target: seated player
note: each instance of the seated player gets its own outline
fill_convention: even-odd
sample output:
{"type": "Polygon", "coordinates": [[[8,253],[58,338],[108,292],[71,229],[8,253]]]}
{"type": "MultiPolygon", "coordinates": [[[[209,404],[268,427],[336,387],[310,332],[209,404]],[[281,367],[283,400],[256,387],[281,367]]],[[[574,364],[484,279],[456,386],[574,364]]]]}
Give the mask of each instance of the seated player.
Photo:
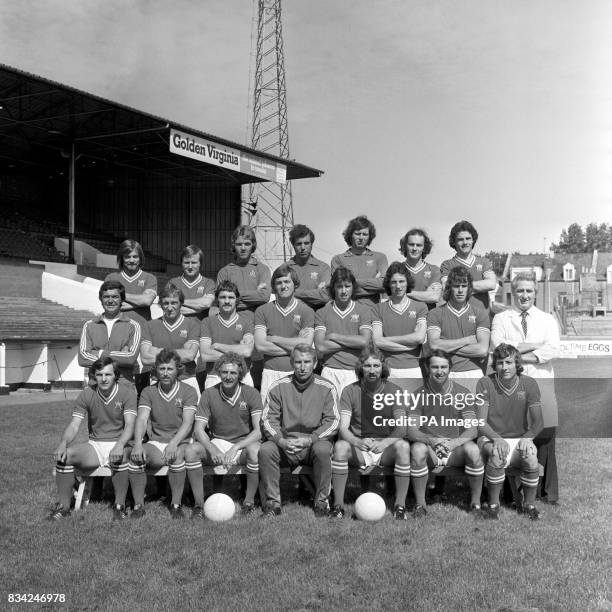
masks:
{"type": "Polygon", "coordinates": [[[99,288],[99,297],[103,310],[103,314],[88,321],[84,324],[81,334],[78,357],[79,366],[88,367],[103,357],[109,357],[116,363],[124,381],[134,382],[134,371],[139,367],[137,363],[141,336],[141,325],[121,312],[121,307],[125,297],[125,290],[122,284],[116,281],[105,281],[99,288]]]}
{"type": "Polygon", "coordinates": [[[410,299],[424,303],[430,311],[440,301],[442,289],[440,267],[428,263],[425,258],[431,253],[433,244],[426,231],[419,228],[412,228],[400,240],[400,251],[406,258],[404,264],[414,281],[414,286],[407,294],[410,299]]]}
{"type": "Polygon", "coordinates": [[[276,380],[292,373],[289,354],[297,344],[312,344],[314,330],[314,312],[310,307],[294,297],[295,288],[300,286],[296,270],[283,263],[272,274],[272,284],[277,300],[259,307],[255,314],[254,337],[256,349],[264,356],[264,366],[261,385],[261,392],[264,403],[270,385],[276,380]]]}
{"type": "Polygon", "coordinates": [[[247,367],[247,373],[242,377],[241,382],[253,387],[253,381],[248,370],[249,360],[253,352],[254,344],[252,317],[245,316],[244,312],[237,313],[236,307],[241,295],[237,287],[232,281],[222,281],[215,290],[215,297],[218,307],[218,313],[209,316],[202,322],[200,336],[200,359],[206,366],[206,374],[205,389],[220,383],[220,379],[215,372],[215,362],[223,355],[229,352],[235,353],[244,357],[247,367]]]}
{"type": "Polygon", "coordinates": [[[474,394],[477,380],[482,377],[489,346],[490,332],[489,314],[476,302],[471,302],[472,281],[470,272],[459,265],[450,271],[444,291],[445,304],[430,311],[427,317],[427,339],[429,350],[440,349],[452,355],[450,379],[461,379],[461,383],[474,394]]]}
{"type": "Polygon", "coordinates": [[[204,256],[202,249],[198,246],[193,244],[185,247],[181,254],[181,264],[183,271],[181,276],[173,278],[168,282],[177,287],[183,292],[184,300],[181,306],[181,313],[186,317],[194,317],[201,321],[207,316],[208,311],[214,300],[215,281],[202,275],[202,271],[204,256]]]}
{"type": "Polygon", "coordinates": [[[202,462],[207,465],[219,466],[246,465],[247,479],[245,498],[242,505],[242,513],[247,514],[254,512],[254,498],[259,482],[258,454],[260,445],[260,420],[262,412],[261,396],[254,388],[241,382],[248,370],[244,358],[236,353],[228,352],[219,357],[214,366],[216,374],[220,379],[220,383],[205,390],[199,402],[194,431],[195,442],[186,448],[186,463],[187,473],[195,501],[192,518],[202,518],[204,498],[202,462]]]}
{"type": "Polygon", "coordinates": [[[355,371],[360,352],[371,342],[371,307],[353,301],[352,297],[357,288],[357,282],[352,272],[346,268],[338,268],[333,272],[330,284],[330,294],[333,299],[315,313],[315,331],[314,342],[317,352],[324,364],[320,375],[334,383],[339,396],[344,387],[358,380],[355,371]]]}
{"type": "Polygon", "coordinates": [[[141,518],[145,515],[144,498],[146,483],[146,468],[158,469],[168,465],[168,479],[172,497],[169,509],[172,519],[180,519],[184,516],[181,504],[185,480],[185,449],[190,441],[198,399],[195,389],[179,380],[181,360],[176,351],[164,349],[155,356],[155,375],[158,383],[144,388],[139,400],[138,414],[134,435],[134,444],[131,454],[129,468],[129,479],[135,504],[130,518],[141,518]],[[150,431],[149,440],[143,444],[143,439],[146,432],[150,422],[150,431]]]}
{"type": "Polygon", "coordinates": [[[331,270],[332,274],[339,268],[348,268],[356,278],[357,286],[352,298],[359,303],[370,307],[380,301],[380,295],[383,291],[382,280],[387,268],[387,258],[383,253],[372,251],[369,247],[376,235],[376,230],[374,225],[366,216],[362,215],[350,220],[342,235],[349,248],[344,252],[333,257],[331,261],[331,270]]]}
{"type": "Polygon", "coordinates": [[[451,271],[455,266],[460,266],[470,272],[473,282],[473,298],[479,302],[488,313],[490,306],[489,292],[497,289],[497,279],[491,263],[487,258],[475,256],[473,250],[478,239],[478,233],[475,228],[470,222],[463,220],[458,222],[451,228],[449,238],[449,246],[457,252],[452,259],[443,261],[440,267],[442,283],[444,287],[451,271]]]}
{"type": "Polygon", "coordinates": [[[299,284],[295,292],[296,297],[315,310],[325,305],[330,299],[327,287],[331,276],[330,266],[324,262],[314,257],[311,253],[315,238],[314,232],[307,226],[300,224],[295,224],[289,233],[289,240],[294,248],[295,254],[287,263],[298,274],[299,284]]]}
{"type": "Polygon", "coordinates": [[[493,352],[493,374],[478,381],[477,393],[482,394],[484,404],[480,410],[479,418],[485,423],[479,426],[479,444],[482,449],[486,465],[485,471],[488,491],[488,518],[498,519],[500,507],[500,495],[505,479],[505,469],[509,467],[519,467],[523,499],[516,509],[535,521],[541,516],[535,505],[539,474],[537,451],[533,441],[543,427],[539,387],[534,379],[523,374],[520,351],[509,344],[500,343],[493,352]]]}
{"type": "Polygon", "coordinates": [[[197,355],[199,346],[200,325],[197,319],[193,317],[185,317],[181,312],[181,307],[184,301],[182,290],[169,282],[162,290],[159,297],[159,301],[163,314],[161,318],[152,320],[143,325],[140,349],[142,361],[145,371],[151,372],[156,362],[157,355],[164,349],[174,350],[181,360],[179,380],[193,387],[199,399],[200,392],[196,378],[196,366],[195,359],[197,355]]]}
{"type": "Polygon", "coordinates": [[[335,501],[330,516],[341,519],[345,515],[344,498],[349,466],[356,466],[362,469],[374,466],[394,466],[395,488],[394,517],[398,520],[406,520],[405,502],[410,482],[410,444],[403,438],[405,434],[405,411],[398,401],[392,405],[384,404],[380,409],[376,403],[376,398],[386,394],[396,395],[400,391],[399,387],[388,381],[389,372],[381,352],[371,345],[361,352],[356,370],[359,381],[348,386],[343,390],[340,401],[340,415],[339,440],[335,443],[332,461],[332,486],[335,501]],[[391,420],[395,421],[393,425],[389,424],[391,420]]]}
{"type": "Polygon", "coordinates": [[[95,381],[95,385],[85,389],[80,393],[72,410],[72,419],[63,434],[61,441],[54,454],[56,462],[56,479],[59,502],[49,516],[49,520],[60,520],[69,516],[74,482],[74,469],[91,470],[106,466],[110,467],[112,474],[112,482],[115,494],[113,520],[120,520],[126,518],[125,501],[128,489],[128,461],[131,449],[127,443],[132,439],[136,414],[136,394],[133,385],[118,385],[119,372],[117,364],[107,355],[93,362],[90,368],[90,375],[95,381]],[[71,445],[85,417],[87,417],[89,437],[88,442],[71,445]]]}
{"type": "Polygon", "coordinates": [[[427,325],[427,307],[422,303],[414,301],[407,296],[415,284],[404,263],[394,262],[389,266],[382,283],[390,300],[378,304],[372,308],[372,330],[374,342],[383,352],[390,371],[389,379],[403,389],[413,391],[422,384],[422,375],[419,360],[422,345],[425,340],[427,325]]]}
{"type": "Polygon", "coordinates": [[[311,346],[303,344],[295,346],[291,354],[293,374],[275,381],[270,388],[264,407],[262,418],[262,428],[266,440],[261,446],[259,453],[259,462],[264,499],[262,501],[265,519],[281,515],[280,478],[280,466],[312,465],[315,488],[314,511],[317,517],[326,517],[329,513],[328,497],[331,483],[331,463],[332,441],[337,431],[339,420],[336,391],[332,383],[315,374],[316,360],[315,351],[311,346]]]}
{"type": "Polygon", "coordinates": [[[477,517],[481,516],[480,498],[482,490],[484,467],[480,451],[475,441],[478,431],[477,427],[476,398],[469,390],[449,378],[451,363],[451,355],[439,349],[431,352],[426,359],[426,367],[427,377],[424,385],[414,393],[415,400],[408,414],[410,419],[406,437],[411,441],[411,477],[416,500],[416,504],[413,514],[418,519],[426,514],[426,490],[430,468],[438,472],[444,467],[463,467],[468,480],[471,494],[470,511],[477,517]]]}

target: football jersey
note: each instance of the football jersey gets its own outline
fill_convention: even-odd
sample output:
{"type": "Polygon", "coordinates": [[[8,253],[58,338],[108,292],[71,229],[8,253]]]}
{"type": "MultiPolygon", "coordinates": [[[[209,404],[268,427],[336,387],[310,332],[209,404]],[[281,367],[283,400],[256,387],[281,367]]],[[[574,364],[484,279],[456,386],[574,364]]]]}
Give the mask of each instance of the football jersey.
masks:
{"type": "MultiPolygon", "coordinates": [[[[394,305],[390,300],[376,305],[372,310],[372,326],[381,325],[384,336],[401,336],[410,334],[414,332],[418,322],[426,322],[428,310],[426,304],[408,299],[404,305],[394,305]]],[[[419,358],[421,351],[421,345],[414,348],[407,348],[402,352],[385,352],[386,362],[389,368],[400,369],[414,368],[419,366],[419,358]]]]}
{"type": "Polygon", "coordinates": [[[354,254],[349,248],[346,252],[333,256],[331,263],[331,268],[332,274],[337,268],[344,267],[352,271],[359,284],[357,291],[352,295],[353,299],[361,303],[371,306],[380,301],[380,295],[383,291],[382,282],[388,266],[388,262],[386,257],[383,253],[371,251],[370,249],[366,249],[362,254],[358,255],[354,254]]]}
{"type": "Polygon", "coordinates": [[[231,442],[235,442],[249,434],[253,430],[252,419],[254,415],[261,415],[263,409],[261,397],[258,391],[251,387],[240,383],[232,397],[226,395],[221,384],[216,385],[205,390],[201,396],[196,415],[196,420],[201,421],[209,430],[212,438],[220,438],[231,442]]]}
{"type": "MultiPolygon", "coordinates": [[[[484,279],[484,274],[493,269],[490,260],[470,254],[468,260],[461,259],[456,256],[448,260],[443,261],[440,268],[442,277],[447,277],[453,267],[462,266],[466,268],[470,271],[473,281],[479,281],[484,279]]],[[[473,293],[472,298],[479,301],[483,306],[487,311],[490,305],[489,294],[488,292],[473,293]]]]}
{"type": "Polygon", "coordinates": [[[484,400],[488,407],[487,422],[495,432],[505,438],[518,438],[524,435],[529,428],[528,417],[530,406],[540,406],[540,390],[535,380],[529,376],[518,375],[511,388],[501,384],[494,373],[478,380],[476,392],[482,394],[484,400]]]}
{"type": "Polygon", "coordinates": [[[233,282],[238,288],[240,295],[240,299],[237,306],[237,310],[244,310],[246,309],[254,311],[258,307],[268,302],[271,294],[271,273],[268,267],[263,263],[258,261],[255,257],[251,257],[249,261],[246,265],[241,265],[231,262],[219,270],[217,277],[217,287],[222,281],[227,280],[233,282]],[[266,284],[265,288],[258,289],[259,284],[266,284]]]}
{"type": "MultiPolygon", "coordinates": [[[[395,437],[403,437],[406,428],[402,425],[397,428],[389,425],[389,419],[404,420],[406,413],[405,409],[399,401],[393,404],[385,404],[379,409],[374,407],[374,394],[364,389],[358,380],[343,389],[340,400],[340,414],[350,415],[350,422],[349,429],[356,437],[367,437],[386,438],[395,433],[395,437]],[[382,417],[381,422],[373,421],[373,416],[382,417]]],[[[385,381],[376,392],[376,394],[392,394],[401,393],[401,388],[389,381],[385,381]]]]}
{"type": "Polygon", "coordinates": [[[474,421],[477,417],[477,398],[468,389],[452,380],[448,380],[443,390],[435,391],[427,383],[413,393],[413,400],[408,414],[418,421],[419,417],[428,417],[429,421],[419,426],[420,431],[430,436],[451,439],[457,438],[468,428],[458,424],[467,420],[474,421]]]}
{"type": "MultiPolygon", "coordinates": [[[[428,312],[427,319],[427,330],[434,328],[440,330],[440,338],[444,340],[475,336],[478,330],[490,330],[489,315],[481,306],[470,303],[466,304],[459,310],[446,303],[428,312]]],[[[470,357],[455,354],[451,354],[451,372],[464,372],[472,370],[481,370],[482,358],[470,357]]]]}
{"type": "MultiPolygon", "coordinates": [[[[275,300],[256,309],[254,330],[263,330],[267,335],[274,335],[289,338],[297,338],[302,330],[314,328],[314,311],[308,306],[297,299],[293,298],[287,307],[283,308],[275,300]]],[[[279,371],[292,371],[289,355],[277,356],[264,355],[264,368],[279,371]]]]}
{"type": "Polygon", "coordinates": [[[71,416],[83,419],[88,416],[88,429],[89,439],[97,441],[115,441],[119,439],[124,429],[124,415],[129,413],[136,416],[136,391],[131,385],[123,384],[116,384],[106,399],[99,391],[96,386],[84,389],[77,398],[71,416]]]}
{"type": "MultiPolygon", "coordinates": [[[[139,295],[144,293],[148,289],[152,289],[157,296],[157,278],[152,274],[145,272],[141,268],[134,276],[128,276],[124,271],[112,272],[106,276],[105,281],[118,281],[124,286],[126,294],[134,294],[139,295]]],[[[131,310],[123,312],[130,318],[135,314],[138,321],[141,322],[140,317],[147,321],[151,320],[151,311],[149,306],[144,307],[135,307],[131,310]]]]}
{"type": "Polygon", "coordinates": [[[330,266],[312,256],[310,256],[307,262],[303,265],[298,264],[293,257],[286,263],[298,274],[299,286],[295,290],[295,297],[301,300],[313,309],[317,309],[323,306],[331,299],[327,288],[331,277],[331,273],[330,266]],[[323,287],[318,286],[323,283],[323,287]]]}
{"type": "MultiPolygon", "coordinates": [[[[351,301],[349,307],[343,311],[338,308],[335,301],[331,301],[315,313],[315,331],[322,331],[326,334],[332,332],[348,335],[360,336],[360,331],[365,329],[371,330],[372,315],[370,307],[351,301]]],[[[340,351],[324,356],[322,365],[332,368],[353,370],[356,365],[361,349],[342,348],[340,351]]]]}
{"type": "MultiPolygon", "coordinates": [[[[208,340],[212,343],[216,342],[231,345],[240,343],[246,335],[253,335],[253,320],[252,313],[248,312],[235,313],[230,319],[226,320],[218,314],[204,319],[201,326],[200,335],[200,340],[208,340]]],[[[210,373],[214,368],[214,362],[207,362],[206,367],[206,371],[210,373]]],[[[251,361],[246,359],[247,367],[251,361]]]]}
{"type": "MultiPolygon", "coordinates": [[[[414,286],[413,291],[426,291],[432,284],[436,283],[441,284],[441,275],[440,268],[425,261],[421,260],[415,267],[411,267],[406,261],[404,264],[414,281],[414,286]]],[[[434,303],[427,303],[426,305],[429,310],[435,308],[436,304],[434,303]]]]}
{"type": "MultiPolygon", "coordinates": [[[[194,344],[198,347],[200,332],[200,325],[198,321],[192,317],[185,317],[181,314],[173,324],[168,323],[164,317],[147,322],[143,327],[141,343],[145,343],[157,348],[165,348],[174,350],[183,348],[187,344],[194,344]]],[[[183,372],[178,376],[181,380],[195,375],[196,367],[195,360],[183,364],[183,372]]],[[[150,371],[154,370],[154,366],[144,366],[143,371],[150,371]]]]}
{"type": "MultiPolygon", "coordinates": [[[[196,412],[198,401],[196,392],[190,385],[177,381],[173,388],[166,394],[158,383],[147,387],[142,391],[139,402],[139,408],[146,408],[149,412],[150,432],[150,440],[164,443],[168,443],[174,436],[182,425],[184,412],[189,411],[196,412]]],[[[190,438],[191,431],[185,437],[190,438]]]]}
{"type": "MultiPolygon", "coordinates": [[[[198,299],[206,295],[214,295],[215,291],[215,281],[199,274],[193,281],[188,281],[183,275],[171,279],[170,283],[181,289],[186,300],[198,299]]],[[[194,317],[201,321],[208,315],[208,309],[196,313],[184,315],[190,317],[194,317]]]]}

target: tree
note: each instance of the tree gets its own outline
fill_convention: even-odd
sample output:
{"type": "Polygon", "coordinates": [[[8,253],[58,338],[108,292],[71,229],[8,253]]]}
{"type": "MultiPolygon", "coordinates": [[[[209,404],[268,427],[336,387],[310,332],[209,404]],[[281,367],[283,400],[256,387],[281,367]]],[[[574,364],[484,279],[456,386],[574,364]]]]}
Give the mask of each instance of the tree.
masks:
{"type": "Polygon", "coordinates": [[[582,253],[586,252],[586,242],[585,233],[581,226],[577,223],[572,223],[567,229],[563,229],[561,233],[559,244],[553,244],[552,249],[558,253],[582,253]]]}
{"type": "Polygon", "coordinates": [[[586,249],[587,252],[591,252],[596,249],[601,252],[606,252],[612,250],[612,227],[605,223],[598,224],[596,223],[589,223],[586,227],[585,235],[586,249]]]}
{"type": "Polygon", "coordinates": [[[508,253],[494,251],[490,251],[485,253],[484,257],[485,257],[491,261],[493,269],[498,278],[502,277],[508,255],[508,253]]]}

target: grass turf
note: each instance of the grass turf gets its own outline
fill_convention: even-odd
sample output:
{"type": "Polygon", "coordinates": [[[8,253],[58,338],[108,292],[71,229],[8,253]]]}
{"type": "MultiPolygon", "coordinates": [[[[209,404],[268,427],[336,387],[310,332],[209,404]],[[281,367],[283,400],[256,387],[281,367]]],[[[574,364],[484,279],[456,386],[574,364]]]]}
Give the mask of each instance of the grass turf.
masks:
{"type": "Polygon", "coordinates": [[[231,610],[247,607],[271,610],[365,609],[540,610],[612,610],[610,513],[609,506],[612,490],[612,439],[558,439],[557,452],[561,478],[561,506],[541,505],[543,520],[533,523],[504,507],[500,522],[476,521],[456,503],[466,492],[451,483],[451,504],[434,504],[425,519],[397,523],[389,514],[377,524],[316,519],[311,510],[293,501],[283,506],[283,514],[275,520],[262,521],[258,514],[219,524],[202,521],[172,521],[161,502],[149,502],[145,519],[112,524],[108,503],[93,504],[60,524],[44,522],[54,496],[51,454],[69,417],[68,403],[62,402],[2,408],[3,426],[1,441],[5,468],[0,475],[0,509],[3,563],[0,567],[3,608],[10,609],[8,593],[66,593],[66,604],[36,604],[44,607],[88,610],[116,608],[165,609],[180,607],[231,610]]]}

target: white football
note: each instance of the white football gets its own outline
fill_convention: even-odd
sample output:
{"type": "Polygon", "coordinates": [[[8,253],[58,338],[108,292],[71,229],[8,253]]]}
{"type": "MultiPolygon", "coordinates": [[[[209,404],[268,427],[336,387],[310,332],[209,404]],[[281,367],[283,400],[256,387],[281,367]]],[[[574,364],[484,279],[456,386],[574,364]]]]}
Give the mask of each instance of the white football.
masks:
{"type": "Polygon", "coordinates": [[[210,496],[205,502],[203,508],[204,514],[206,518],[212,521],[218,522],[230,520],[234,516],[235,510],[235,505],[231,497],[222,493],[217,493],[210,496]]]}
{"type": "Polygon", "coordinates": [[[356,517],[360,520],[373,522],[382,519],[386,512],[386,506],[385,502],[381,496],[373,492],[367,492],[360,495],[355,502],[354,509],[356,517]]]}

